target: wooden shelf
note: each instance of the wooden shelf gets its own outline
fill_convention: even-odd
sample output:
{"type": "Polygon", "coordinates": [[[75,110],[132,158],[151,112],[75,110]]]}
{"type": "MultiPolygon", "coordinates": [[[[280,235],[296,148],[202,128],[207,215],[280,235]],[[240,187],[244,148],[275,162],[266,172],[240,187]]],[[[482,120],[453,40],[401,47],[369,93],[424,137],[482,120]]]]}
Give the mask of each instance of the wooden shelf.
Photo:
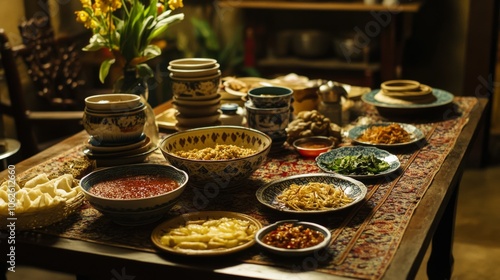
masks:
{"type": "Polygon", "coordinates": [[[333,11],[347,11],[362,12],[379,11],[398,12],[415,13],[419,11],[421,4],[420,2],[398,4],[396,5],[384,5],[378,4],[370,5],[359,2],[330,2],[300,1],[273,1],[251,0],[242,0],[238,1],[230,0],[219,0],[215,2],[219,7],[232,8],[258,9],[299,10],[310,10],[333,11]]]}
{"type": "Polygon", "coordinates": [[[370,71],[374,72],[380,70],[380,63],[351,62],[351,63],[341,61],[341,60],[333,58],[319,59],[304,59],[293,57],[285,57],[281,58],[269,58],[261,59],[257,61],[257,67],[280,67],[303,68],[308,68],[328,70],[349,70],[370,71]]]}

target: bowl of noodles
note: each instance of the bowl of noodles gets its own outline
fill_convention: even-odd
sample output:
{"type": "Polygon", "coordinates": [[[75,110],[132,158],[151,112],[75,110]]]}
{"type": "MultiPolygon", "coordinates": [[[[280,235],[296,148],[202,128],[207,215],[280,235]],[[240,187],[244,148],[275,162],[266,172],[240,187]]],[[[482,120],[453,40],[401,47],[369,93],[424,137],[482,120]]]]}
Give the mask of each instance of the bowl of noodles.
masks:
{"type": "Polygon", "coordinates": [[[361,182],[352,178],[337,174],[323,173],[311,173],[305,174],[295,175],[269,182],[258,189],[256,193],[257,200],[264,205],[275,210],[284,212],[304,214],[337,211],[347,208],[364,200],[367,190],[366,186],[361,182]]]}
{"type": "Polygon", "coordinates": [[[213,126],[190,129],[168,135],[161,141],[159,147],[166,160],[172,165],[187,172],[189,176],[189,184],[201,188],[223,189],[237,186],[239,182],[247,178],[263,164],[271,148],[272,140],[267,134],[254,129],[240,126],[224,125],[220,126],[213,126]]]}

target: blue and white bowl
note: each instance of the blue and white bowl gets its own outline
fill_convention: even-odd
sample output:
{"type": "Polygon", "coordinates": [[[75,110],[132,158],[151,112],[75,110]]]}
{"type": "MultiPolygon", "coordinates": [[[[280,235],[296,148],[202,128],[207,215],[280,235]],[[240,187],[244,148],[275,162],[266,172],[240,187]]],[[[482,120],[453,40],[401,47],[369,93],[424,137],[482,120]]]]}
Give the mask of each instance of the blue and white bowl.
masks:
{"type": "Polygon", "coordinates": [[[211,99],[215,98],[219,91],[221,80],[221,74],[219,73],[211,76],[190,78],[181,78],[175,77],[170,73],[170,78],[172,85],[172,93],[175,98],[179,99],[183,99],[192,100],[192,99],[203,100],[211,99]]]}
{"type": "Polygon", "coordinates": [[[93,139],[100,144],[104,145],[126,143],[130,143],[135,141],[139,141],[144,131],[147,116],[146,115],[146,107],[143,103],[139,108],[133,110],[113,113],[102,113],[91,110],[85,110],[83,116],[83,124],[84,128],[91,137],[93,139]]]}
{"type": "Polygon", "coordinates": [[[115,166],[96,170],[83,177],[80,181],[80,185],[85,196],[91,205],[105,216],[109,218],[117,224],[132,226],[147,224],[154,222],[162,218],[171,208],[177,201],[179,197],[184,191],[189,178],[187,173],[175,167],[169,165],[145,163],[134,164],[115,166]],[[172,179],[178,183],[179,187],[169,192],[151,197],[132,199],[113,199],[97,196],[89,192],[93,185],[102,181],[136,175],[157,175],[159,174],[172,179]]]}
{"type": "Polygon", "coordinates": [[[272,108],[260,108],[256,106],[250,101],[245,102],[245,106],[247,122],[249,127],[253,128],[265,133],[270,136],[274,140],[280,138],[286,137],[286,129],[289,123],[290,117],[290,107],[272,108]]]}
{"type": "Polygon", "coordinates": [[[163,155],[168,162],[174,166],[185,171],[189,174],[190,178],[189,184],[201,188],[209,187],[221,190],[228,187],[232,188],[236,186],[243,180],[247,178],[263,164],[271,148],[272,140],[269,136],[264,133],[254,129],[240,126],[220,125],[189,129],[171,134],[165,137],[160,143],[159,147],[163,155]],[[256,152],[250,155],[234,159],[222,160],[200,159],[190,159],[178,156],[176,152],[210,147],[214,148],[217,145],[233,145],[244,148],[250,148],[256,152]]]}
{"type": "Polygon", "coordinates": [[[263,86],[248,90],[248,98],[253,104],[256,108],[273,108],[290,107],[293,94],[293,90],[289,88],[285,87],[273,86],[263,86]]]}

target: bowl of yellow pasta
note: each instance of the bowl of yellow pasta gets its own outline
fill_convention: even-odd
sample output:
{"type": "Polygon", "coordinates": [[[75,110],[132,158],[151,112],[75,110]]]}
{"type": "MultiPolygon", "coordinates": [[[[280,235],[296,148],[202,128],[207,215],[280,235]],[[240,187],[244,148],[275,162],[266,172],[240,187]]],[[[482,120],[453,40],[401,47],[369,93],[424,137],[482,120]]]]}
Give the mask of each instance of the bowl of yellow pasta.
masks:
{"type": "Polygon", "coordinates": [[[361,182],[357,180],[343,175],[326,173],[311,173],[305,174],[295,175],[272,181],[259,188],[256,193],[257,200],[264,205],[275,210],[284,212],[301,214],[320,213],[342,210],[362,201],[365,197],[367,192],[366,186],[361,182]]]}

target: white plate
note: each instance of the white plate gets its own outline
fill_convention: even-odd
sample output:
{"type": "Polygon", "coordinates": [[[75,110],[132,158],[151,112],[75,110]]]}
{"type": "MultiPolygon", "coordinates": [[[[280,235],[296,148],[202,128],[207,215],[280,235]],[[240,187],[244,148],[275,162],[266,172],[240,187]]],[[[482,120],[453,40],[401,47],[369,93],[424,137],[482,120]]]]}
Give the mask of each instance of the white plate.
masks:
{"type": "Polygon", "coordinates": [[[344,147],[340,147],[321,154],[316,158],[316,162],[319,168],[326,172],[340,174],[333,171],[327,167],[326,162],[331,162],[335,159],[347,156],[362,155],[373,155],[377,158],[385,161],[390,165],[389,169],[379,173],[371,175],[353,174],[342,174],[342,175],[357,179],[369,179],[387,176],[392,173],[399,169],[400,165],[401,165],[399,160],[396,156],[392,154],[387,151],[374,147],[366,146],[348,146],[344,147]]]}
{"type": "Polygon", "coordinates": [[[150,238],[156,247],[163,251],[180,255],[195,256],[206,256],[223,255],[237,252],[250,247],[255,244],[255,239],[253,238],[247,242],[238,246],[230,248],[223,248],[199,250],[187,249],[175,249],[169,246],[163,245],[161,241],[162,236],[172,229],[174,229],[184,225],[189,221],[205,221],[211,219],[219,219],[225,217],[248,221],[256,227],[255,235],[262,227],[262,225],[259,221],[248,215],[234,212],[220,211],[202,211],[200,212],[196,212],[184,214],[171,219],[158,225],[153,231],[150,238]]]}
{"type": "Polygon", "coordinates": [[[367,192],[366,186],[360,181],[341,175],[329,173],[312,173],[310,174],[304,174],[296,175],[273,181],[259,188],[256,193],[256,196],[259,202],[268,207],[283,212],[299,214],[313,214],[337,211],[344,209],[362,201],[365,197],[367,192]],[[301,211],[292,209],[284,208],[277,203],[276,198],[279,195],[292,184],[304,185],[310,182],[317,182],[331,184],[342,189],[347,196],[354,200],[350,203],[338,208],[334,208],[317,210],[305,210],[301,211]]]}
{"type": "Polygon", "coordinates": [[[422,131],[416,127],[412,125],[403,123],[395,123],[400,125],[403,129],[411,135],[411,140],[407,142],[401,143],[388,144],[380,143],[375,143],[357,140],[364,132],[368,128],[377,126],[383,127],[392,124],[392,122],[380,122],[382,123],[377,123],[362,125],[357,126],[349,130],[348,137],[353,141],[360,144],[375,146],[380,147],[388,147],[403,146],[418,142],[424,138],[424,135],[422,131]]]}

